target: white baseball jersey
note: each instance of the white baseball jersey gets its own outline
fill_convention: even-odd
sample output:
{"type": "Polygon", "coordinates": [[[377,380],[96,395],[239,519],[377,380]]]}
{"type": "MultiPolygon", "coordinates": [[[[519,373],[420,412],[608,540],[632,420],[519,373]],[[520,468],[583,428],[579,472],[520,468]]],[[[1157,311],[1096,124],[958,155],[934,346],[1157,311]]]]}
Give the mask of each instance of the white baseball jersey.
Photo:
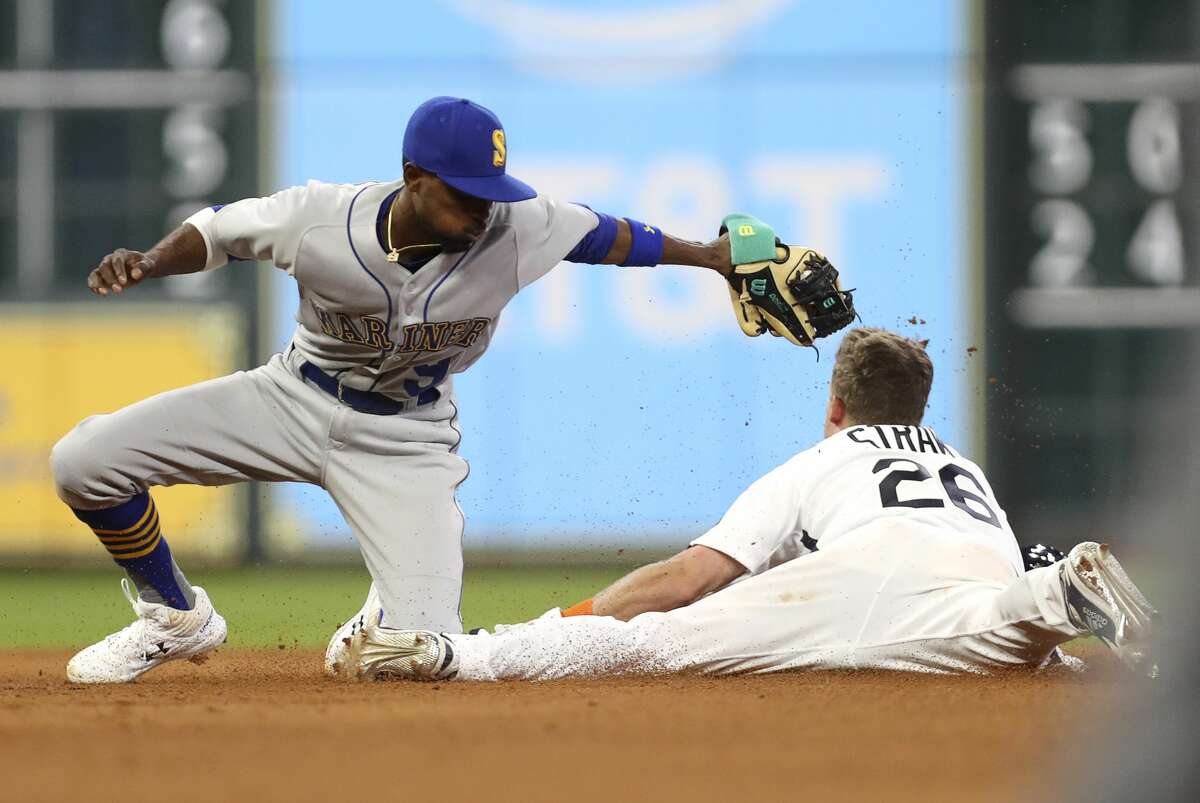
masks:
{"type": "Polygon", "coordinates": [[[691,543],[719,550],[743,564],[751,574],[683,608],[641,614],[625,622],[606,616],[546,617],[503,632],[451,637],[459,663],[457,677],[464,680],[547,679],[596,675],[677,672],[729,673],[816,669],[883,669],[928,672],[989,672],[1001,667],[1044,665],[1078,630],[1068,619],[1064,588],[1055,566],[1025,572],[1015,537],[980,468],[943,443],[928,426],[854,426],[819,443],[758,480],[741,495],[716,527],[691,543]]]}
{"type": "Polygon", "coordinates": [[[440,254],[414,272],[388,261],[377,234],[385,202],[402,186],[402,181],[347,185],[311,181],[264,198],[249,199],[197,213],[186,220],[200,231],[208,250],[207,269],[219,267],[232,258],[270,261],[293,276],[299,285],[300,301],[293,345],[302,357],[354,389],[375,391],[400,400],[415,398],[473,364],[488,347],[503,308],[519,290],[544,275],[564,258],[598,222],[596,214],[583,206],[558,202],[542,196],[527,201],[494,204],[484,234],[465,252],[440,254]]]}
{"type": "Polygon", "coordinates": [[[962,538],[1002,553],[1019,572],[1024,568],[1019,548],[1007,519],[981,469],[945,444],[930,427],[876,425],[851,427],[802,452],[755,482],[739,497],[718,524],[692,543],[718,550],[740,562],[753,575],[813,551],[867,525],[889,518],[901,518],[919,528],[962,534],[962,538]]]}

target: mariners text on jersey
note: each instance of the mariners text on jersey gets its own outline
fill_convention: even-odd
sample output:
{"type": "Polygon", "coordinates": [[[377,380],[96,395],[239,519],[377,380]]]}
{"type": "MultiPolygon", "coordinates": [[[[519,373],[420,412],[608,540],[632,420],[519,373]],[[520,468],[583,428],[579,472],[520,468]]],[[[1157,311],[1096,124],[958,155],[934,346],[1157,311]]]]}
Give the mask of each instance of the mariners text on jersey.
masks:
{"type": "Polygon", "coordinates": [[[314,302],[312,306],[321,326],[322,333],[345,342],[363,345],[375,350],[404,353],[437,352],[449,347],[470,348],[493,321],[485,317],[477,317],[460,320],[409,324],[402,327],[403,340],[397,345],[388,337],[386,319],[369,315],[360,315],[358,326],[346,313],[331,313],[314,302]]]}

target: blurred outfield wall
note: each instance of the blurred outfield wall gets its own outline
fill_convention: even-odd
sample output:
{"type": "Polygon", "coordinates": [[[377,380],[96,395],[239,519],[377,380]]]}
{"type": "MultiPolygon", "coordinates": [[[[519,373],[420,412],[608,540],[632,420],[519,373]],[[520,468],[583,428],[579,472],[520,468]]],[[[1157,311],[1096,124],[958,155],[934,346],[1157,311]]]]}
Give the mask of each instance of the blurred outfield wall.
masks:
{"type": "MultiPolygon", "coordinates": [[[[465,95],[496,110],[508,130],[511,172],[548,194],[652,222],[686,238],[709,239],[726,211],[745,210],[773,222],[782,236],[824,250],[855,287],[863,321],[928,339],[938,372],[928,420],[951,442],[970,445],[968,402],[974,397],[968,300],[972,281],[966,254],[964,11],[948,0],[901,4],[854,0],[833,5],[803,0],[714,2],[523,0],[332,4],[282,1],[271,4],[268,96],[276,187],[318,179],[353,182],[399,176],[403,127],[413,107],[434,94],[465,95]]],[[[735,326],[722,282],[699,271],[562,265],[511,304],[490,353],[456,382],[471,476],[459,492],[467,518],[467,546],[571,547],[673,544],[710,526],[748,483],[820,437],[822,407],[836,339],[822,343],[821,358],[771,338],[746,339],[735,326]]],[[[266,542],[296,547],[352,545],[334,505],[317,489],[288,485],[270,493],[266,542]]],[[[288,343],[297,296],[291,279],[272,271],[273,351],[288,343]]]]}
{"type": "MultiPolygon", "coordinates": [[[[0,529],[0,562],[21,565],[32,559],[71,554],[106,565],[105,552],[55,495],[49,464],[51,446],[84,417],[113,411],[151,395],[248,367],[257,324],[256,274],[230,271],[150,282],[118,297],[96,298],[85,287],[87,272],[117,247],[145,250],[192,212],[217,201],[258,193],[257,5],[213,0],[112,0],[89,4],[52,0],[0,0],[0,362],[0,504],[7,524],[0,529]]],[[[255,497],[244,489],[173,487],[156,492],[173,548],[185,555],[230,560],[244,553],[255,520],[255,497]]]]}

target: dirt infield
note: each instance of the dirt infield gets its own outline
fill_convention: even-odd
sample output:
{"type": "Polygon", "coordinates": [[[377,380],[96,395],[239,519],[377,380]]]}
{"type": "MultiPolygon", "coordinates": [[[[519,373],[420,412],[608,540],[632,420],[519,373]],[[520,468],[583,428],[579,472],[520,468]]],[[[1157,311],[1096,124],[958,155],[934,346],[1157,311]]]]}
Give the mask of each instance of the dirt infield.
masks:
{"type": "Polygon", "coordinates": [[[1056,766],[1095,716],[1118,716],[1129,696],[1124,677],[1108,664],[1081,676],[1015,674],[994,679],[834,673],[713,679],[687,677],[520,684],[346,684],[323,679],[317,652],[292,650],[221,652],[202,667],[180,662],[121,687],[74,687],[63,680],[64,652],[0,652],[0,801],[110,801],[161,798],[173,801],[310,800],[532,801],[1007,800],[1023,798],[1043,767],[1056,766]]]}

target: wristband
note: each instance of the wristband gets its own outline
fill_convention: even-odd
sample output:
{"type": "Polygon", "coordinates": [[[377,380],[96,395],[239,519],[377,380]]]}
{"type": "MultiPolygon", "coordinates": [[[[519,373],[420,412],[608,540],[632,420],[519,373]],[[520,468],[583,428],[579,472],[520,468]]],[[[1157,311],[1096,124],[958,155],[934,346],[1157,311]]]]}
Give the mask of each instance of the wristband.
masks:
{"type": "Polygon", "coordinates": [[[561,614],[564,617],[589,615],[593,615],[593,599],[589,598],[570,607],[562,611],[561,614]]]}
{"type": "Polygon", "coordinates": [[[619,264],[622,266],[657,266],[662,258],[664,241],[661,230],[630,218],[624,218],[630,227],[632,241],[629,253],[625,260],[619,264]]]}

